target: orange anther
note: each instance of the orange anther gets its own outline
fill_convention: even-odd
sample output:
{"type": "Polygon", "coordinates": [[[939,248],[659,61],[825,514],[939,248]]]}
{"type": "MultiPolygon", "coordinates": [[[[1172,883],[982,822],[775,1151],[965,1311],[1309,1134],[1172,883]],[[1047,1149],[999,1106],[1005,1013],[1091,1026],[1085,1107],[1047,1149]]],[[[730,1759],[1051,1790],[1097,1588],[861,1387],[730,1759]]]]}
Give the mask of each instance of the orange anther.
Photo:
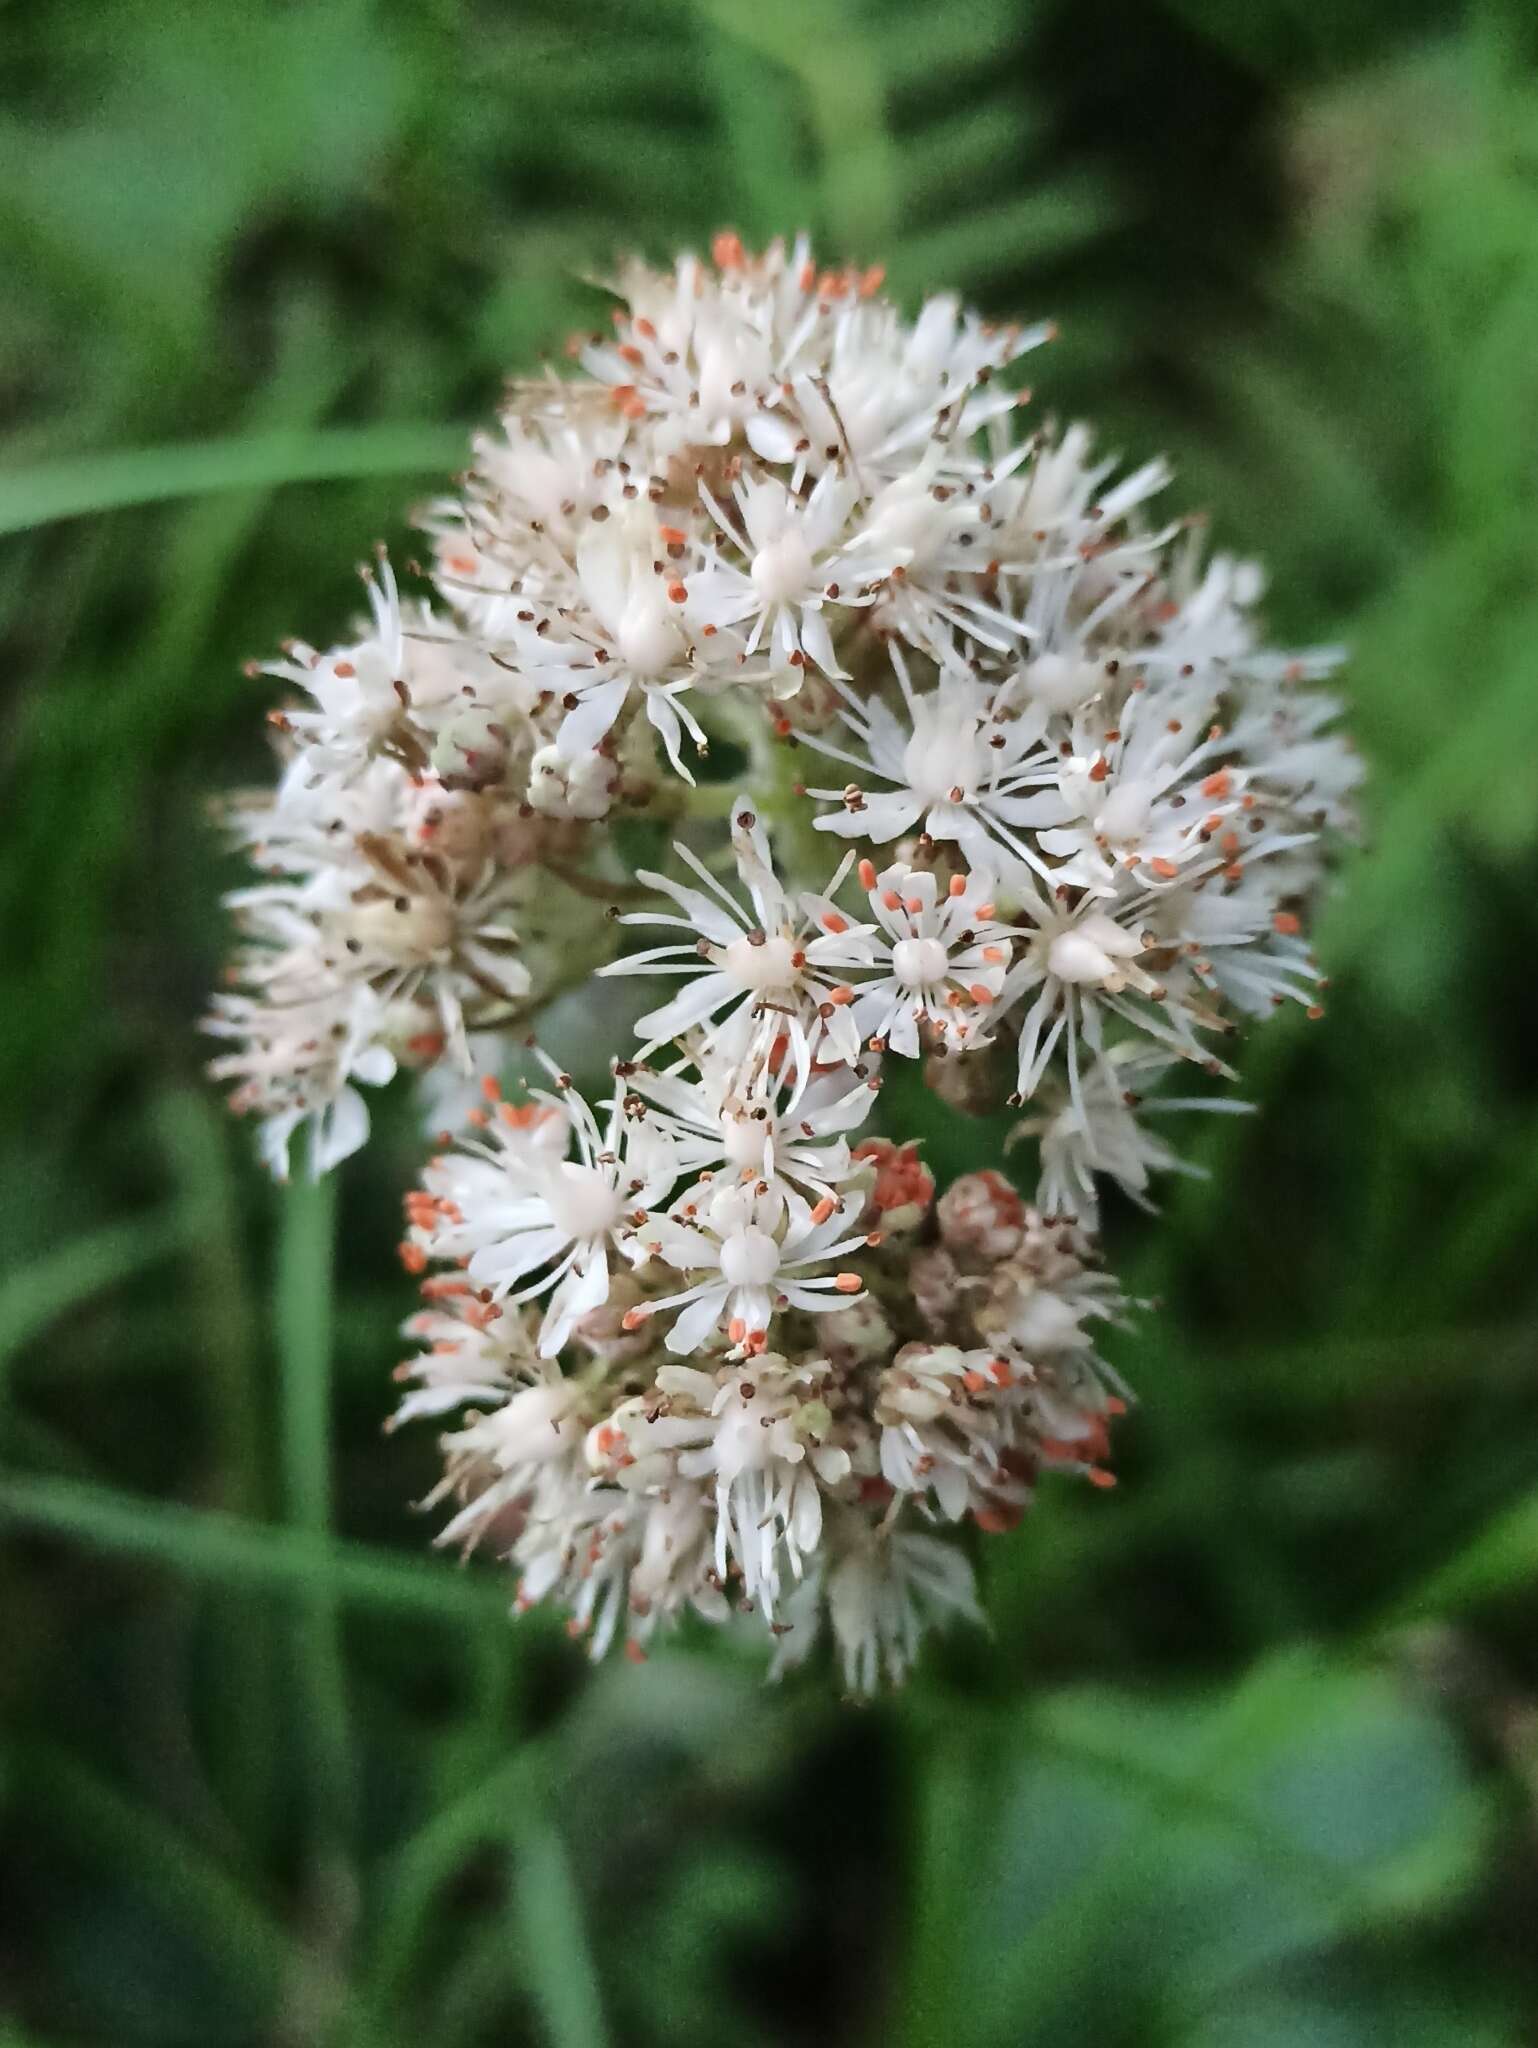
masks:
{"type": "Polygon", "coordinates": [[[741,267],[745,261],[745,250],[740,236],[734,231],[722,230],[713,237],[711,247],[713,259],[720,269],[732,269],[741,267]]]}
{"type": "Polygon", "coordinates": [[[948,886],[948,895],[953,898],[965,895],[967,884],[967,878],[958,874],[951,877],[948,886]]]}
{"type": "Polygon", "coordinates": [[[631,1333],[638,1328],[648,1319],[652,1312],[651,1307],[644,1305],[638,1305],[627,1310],[622,1317],[622,1329],[631,1333]]]}
{"type": "Polygon", "coordinates": [[[833,1215],[836,1205],[832,1196],[825,1196],[816,1203],[810,1213],[813,1225],[820,1225],[825,1222],[833,1215]]]}
{"type": "Polygon", "coordinates": [[[1225,799],[1232,791],[1232,777],[1228,769],[1220,769],[1204,779],[1200,786],[1201,793],[1206,797],[1216,799],[1225,799]]]}
{"type": "Polygon", "coordinates": [[[670,601],[676,604],[681,604],[685,602],[688,594],[685,584],[680,581],[674,581],[667,586],[667,595],[670,601]]]}
{"type": "Polygon", "coordinates": [[[1020,1508],[1000,1507],[973,1511],[972,1518],[977,1527],[987,1533],[1007,1533],[1019,1524],[1023,1516],[1020,1508]]]}
{"type": "Polygon", "coordinates": [[[834,1286],[836,1290],[844,1294],[853,1295],[861,1290],[862,1283],[860,1277],[854,1273],[847,1272],[836,1275],[834,1281],[834,1286]]]}
{"type": "Polygon", "coordinates": [[[1155,857],[1148,864],[1154,873],[1166,879],[1173,879],[1177,877],[1179,870],[1175,863],[1163,857],[1155,857]]]}
{"type": "Polygon", "coordinates": [[[1296,914],[1285,911],[1277,911],[1273,917],[1273,926],[1277,933],[1284,936],[1296,936],[1301,930],[1300,920],[1296,914]]]}
{"type": "Polygon", "coordinates": [[[838,1007],[846,1006],[854,1000],[855,991],[849,985],[841,985],[830,992],[829,1001],[838,1007]]]}
{"type": "Polygon", "coordinates": [[[877,879],[877,873],[873,863],[869,858],[862,858],[858,865],[858,875],[861,886],[868,891],[874,889],[877,879]]]}
{"type": "Polygon", "coordinates": [[[836,935],[845,932],[848,928],[848,921],[836,912],[828,912],[823,915],[821,922],[823,926],[828,932],[836,935]]]}

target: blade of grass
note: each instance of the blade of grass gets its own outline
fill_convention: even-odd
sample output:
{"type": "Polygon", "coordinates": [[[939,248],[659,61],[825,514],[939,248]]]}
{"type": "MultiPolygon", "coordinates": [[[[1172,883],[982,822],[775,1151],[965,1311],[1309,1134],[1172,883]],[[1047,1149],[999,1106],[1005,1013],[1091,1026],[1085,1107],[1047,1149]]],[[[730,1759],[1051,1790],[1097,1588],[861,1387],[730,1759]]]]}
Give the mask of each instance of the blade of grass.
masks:
{"type": "Polygon", "coordinates": [[[512,1905],[522,1942],[530,1984],[552,2048],[606,2048],[608,2034],[603,2015],[599,1982],[583,1919],[580,1895],[563,1836],[540,1791],[534,1786],[513,1815],[517,1861],[512,1905]]]}
{"type": "Polygon", "coordinates": [[[174,1925],[195,1940],[213,1963],[260,2008],[272,2006],[293,1963],[294,1945],[275,1917],[216,1862],[153,1809],[130,1798],[62,1748],[42,1742],[27,1745],[24,1766],[14,1774],[15,1795],[28,1806],[38,1824],[74,1840],[92,1865],[114,1869],[133,1891],[146,1893],[174,1925]]]}
{"type": "MultiPolygon", "coordinates": [[[[199,1368],[197,1382],[205,1404],[207,1439],[215,1447],[217,1504],[258,1522],[269,1512],[265,1448],[270,1440],[262,1395],[258,1320],[230,1151],[229,1120],[208,1094],[184,1087],[166,1092],[154,1105],[153,1122],[187,1213],[199,1220],[187,1246],[185,1315],[189,1315],[199,1368]]],[[[210,1727],[211,1771],[222,1801],[248,1836],[260,1836],[278,1812],[282,1770],[277,1747],[279,1619],[270,1609],[224,1602],[213,1605],[205,1620],[218,1639],[217,1656],[229,1677],[210,1727]]]]}
{"type": "Polygon", "coordinates": [[[13,1273],[0,1286],[0,1387],[15,1356],[59,1318],[99,1294],[145,1270],[182,1247],[188,1233],[182,1214],[161,1215],[150,1218],[106,1225],[13,1273]]]}
{"type": "Polygon", "coordinates": [[[1456,1613],[1514,1590],[1530,1591],[1538,1565],[1538,1490],[1533,1490],[1495,1513],[1462,1548],[1389,1608],[1380,1625],[1388,1631],[1456,1613]]]}
{"type": "MultiPolygon", "coordinates": [[[[277,1263],[275,1303],[280,1382],[280,1445],[285,1518],[291,1527],[324,1545],[334,1524],[332,1457],[333,1242],[335,1222],[335,1179],[301,1177],[283,1191],[277,1263]]],[[[352,1757],[336,1595],[327,1573],[317,1572],[303,1604],[299,1634],[304,1705],[302,1719],[311,1748],[310,1766],[317,1824],[340,1842],[351,1829],[352,1757]]]]}
{"type": "Polygon", "coordinates": [[[91,1550],[133,1558],[232,1591],[300,1599],[324,1581],[340,1603],[397,1617],[421,1617],[459,1629],[467,1623],[506,1615],[507,1595],[497,1582],[362,1544],[256,1523],[226,1512],[149,1500],[74,1480],[9,1473],[0,1476],[0,1525],[68,1540],[91,1550]]]}
{"type": "Polygon", "coordinates": [[[264,489],[290,483],[444,471],[463,465],[469,440],[464,430],[431,424],[407,423],[345,428],[291,430],[155,448],[111,452],[37,466],[0,480],[0,536],[69,518],[176,498],[239,490],[264,489]]]}

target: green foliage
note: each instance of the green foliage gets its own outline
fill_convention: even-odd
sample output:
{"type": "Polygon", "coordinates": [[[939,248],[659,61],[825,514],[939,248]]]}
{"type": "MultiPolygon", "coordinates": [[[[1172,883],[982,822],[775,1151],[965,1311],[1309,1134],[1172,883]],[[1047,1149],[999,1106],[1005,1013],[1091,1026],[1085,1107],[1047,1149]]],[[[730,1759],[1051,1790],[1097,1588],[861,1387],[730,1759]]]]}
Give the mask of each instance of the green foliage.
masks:
{"type": "MultiPolygon", "coordinates": [[[[713,0],[553,5],[34,0],[0,18],[0,536],[7,754],[0,915],[8,939],[0,1114],[0,1885],[0,2048],[126,2048],[873,2041],[1319,2048],[1512,2042],[1533,2008],[1534,1590],[1538,1559],[1538,1074],[1520,970],[1538,935],[1538,107],[1530,24],[1517,8],[1203,0],[713,0]],[[1052,1486],[1026,1527],[983,1554],[994,1641],[947,1644],[906,1698],[857,1715],[832,1702],[824,1674],[766,1692],[730,1640],[595,1674],[540,1616],[509,1628],[497,1575],[435,1556],[405,1505],[433,1483],[430,1439],[380,1438],[405,1291],[389,1248],[421,1139],[403,1105],[338,1191],[274,1197],[199,1077],[193,1022],[220,961],[223,864],[204,799],[266,768],[245,657],[338,623],[375,536],[408,548],[402,502],[448,468],[501,377],[599,316],[591,284],[618,245],[665,254],[729,221],[751,238],[810,225],[831,255],[885,261],[901,294],[955,284],[994,311],[1057,314],[1065,338],[1033,364],[1045,409],[1101,419],[1111,446],[1168,449],[1220,542],[1266,556],[1280,631],[1351,642],[1350,716],[1371,766],[1369,837],[1329,912],[1330,1018],[1272,1027],[1243,1057],[1255,1115],[1183,1133],[1209,1175],[1173,1188],[1159,1219],[1112,1212],[1115,1259],[1162,1308],[1122,1343],[1139,1394],[1114,1496],[1052,1486]]],[[[946,1169],[997,1143],[909,1091],[892,1109],[946,1169]]]]}

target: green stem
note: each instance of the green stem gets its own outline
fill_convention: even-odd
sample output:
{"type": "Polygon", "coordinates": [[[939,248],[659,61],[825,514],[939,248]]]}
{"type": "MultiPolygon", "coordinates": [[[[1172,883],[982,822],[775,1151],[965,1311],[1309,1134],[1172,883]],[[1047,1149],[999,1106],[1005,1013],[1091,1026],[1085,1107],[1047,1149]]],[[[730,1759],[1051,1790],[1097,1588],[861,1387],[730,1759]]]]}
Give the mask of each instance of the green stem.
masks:
{"type": "MultiPolygon", "coordinates": [[[[308,1589],[297,1619],[298,1699],[312,1841],[304,1914],[309,1939],[303,1967],[290,1988],[290,2017],[294,2037],[318,2041],[328,2037],[345,1999],[345,1960],[356,1920],[357,1888],[347,1855],[355,1817],[355,1785],[336,1585],[325,1570],[308,1589]]],[[[284,1514],[291,1528],[320,1541],[329,1538],[334,1521],[332,1408],[334,1177],[297,1181],[284,1194],[278,1254],[276,1315],[280,1372],[280,1437],[284,1514]]]]}

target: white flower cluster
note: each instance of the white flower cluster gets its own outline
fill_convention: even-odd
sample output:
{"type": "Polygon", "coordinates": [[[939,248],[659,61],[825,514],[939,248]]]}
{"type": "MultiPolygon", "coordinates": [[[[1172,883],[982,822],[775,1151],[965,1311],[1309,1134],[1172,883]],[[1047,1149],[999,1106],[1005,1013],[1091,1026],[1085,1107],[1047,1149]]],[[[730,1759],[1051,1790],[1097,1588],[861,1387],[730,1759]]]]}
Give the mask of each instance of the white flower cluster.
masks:
{"type": "Polygon", "coordinates": [[[1147,1113],[1194,1103],[1157,1092],[1178,1063],[1226,1074],[1218,1048],[1239,1019],[1293,999],[1315,1011],[1319,979],[1302,933],[1358,775],[1318,683],[1333,654],[1275,655],[1258,644],[1256,568],[1202,551],[1196,525],[1152,519],[1162,463],[1117,478],[1082,428],[1022,434],[1008,367],[1051,331],[990,325],[940,296],[909,322],[879,295],[879,272],[818,271],[804,244],[752,256],[723,234],[710,262],[622,270],[612,334],[575,340],[576,374],[514,387],[499,437],[480,439],[461,496],[422,515],[435,547],[432,601],[403,604],[386,563],[371,572],[367,631],[325,655],[298,645],[269,668],[296,696],[271,716],[286,763],[274,794],[231,806],[264,880],[234,899],[249,940],[211,1017],[237,1107],[255,1112],[277,1171],[301,1125],[322,1171],[367,1135],[361,1095],[403,1065],[485,1076],[461,1141],[445,1140],[409,1203],[403,1257],[425,1294],[399,1417],[458,1417],[445,1441],[451,1540],[510,1557],[524,1603],[557,1595],[598,1652],[620,1635],[635,1653],[687,1607],[711,1620],[755,1612],[793,1662],[828,1628],[851,1688],[904,1674],[927,1622],[977,1605],[958,1525],[1010,1527],[1048,1468],[1106,1483],[1107,1422],[1124,1400],[1093,1339],[1125,1306],[1094,1246],[1101,1177],[1143,1201],[1151,1174],[1180,1165],[1147,1113]],[[503,1099],[496,1035],[599,974],[664,981],[599,1114],[547,1060],[548,1083],[503,1099]],[[1016,1104],[1041,1160],[1035,1208],[981,1163],[940,1197],[914,1146],[877,1133],[882,1062],[922,1058],[927,1080],[958,1111],[1016,1104]],[[741,763],[727,785],[707,778],[713,742],[741,763]],[[614,957],[625,925],[659,938],[614,957]]]}

